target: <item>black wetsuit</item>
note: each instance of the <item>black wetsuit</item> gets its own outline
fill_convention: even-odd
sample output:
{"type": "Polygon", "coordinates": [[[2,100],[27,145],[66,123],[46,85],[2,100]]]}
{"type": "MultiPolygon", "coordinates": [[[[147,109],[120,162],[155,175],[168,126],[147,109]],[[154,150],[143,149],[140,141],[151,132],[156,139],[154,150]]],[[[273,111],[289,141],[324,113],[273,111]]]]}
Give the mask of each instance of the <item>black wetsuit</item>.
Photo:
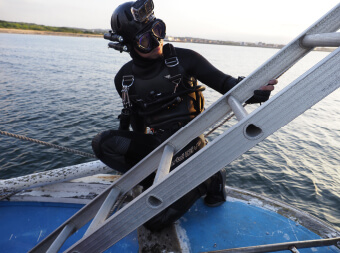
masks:
{"type": "MultiPolygon", "coordinates": [[[[238,83],[238,79],[232,77],[232,76],[225,74],[216,68],[207,60],[203,56],[192,50],[180,48],[176,48],[177,56],[180,64],[188,75],[193,77],[211,88],[223,94],[227,92],[232,88],[238,83]]],[[[123,66],[117,74],[115,78],[115,83],[117,91],[121,96],[122,84],[122,77],[125,75],[131,75],[131,66],[135,75],[143,76],[144,79],[147,79],[152,76],[163,68],[164,68],[164,59],[162,58],[155,60],[148,60],[134,55],[133,60],[123,66]]]]}
{"type": "MultiPolygon", "coordinates": [[[[178,124],[172,124],[175,122],[165,123],[169,121],[162,121],[159,125],[153,118],[147,123],[147,117],[142,114],[137,99],[144,98],[143,103],[147,98],[147,94],[138,94],[143,91],[135,88],[133,83],[129,91],[132,102],[132,108],[131,125],[134,131],[113,130],[109,130],[99,134],[94,138],[92,144],[94,152],[98,158],[110,167],[123,173],[128,170],[147,155],[154,149],[170,136],[202,111],[201,109],[188,109],[187,116],[189,115],[190,119],[178,116],[178,107],[170,108],[168,112],[174,112],[175,117],[178,117],[178,124]],[[150,125],[155,126],[154,134],[145,134],[146,127],[150,127],[150,125]]],[[[182,70],[185,74],[188,82],[191,80],[198,80],[204,84],[223,94],[227,92],[238,83],[238,79],[232,77],[223,73],[217,69],[202,56],[194,51],[188,49],[176,48],[177,56],[182,70]]],[[[122,97],[122,84],[123,76],[132,75],[147,82],[156,76],[162,75],[166,67],[163,58],[155,60],[148,60],[140,57],[135,53],[131,53],[133,60],[124,65],[117,74],[115,78],[115,84],[118,92],[122,97]]],[[[187,194],[145,224],[150,229],[157,230],[173,222],[182,216],[191,206],[196,200],[206,193],[209,182],[209,178],[207,181],[187,194]]],[[[179,165],[183,161],[184,153],[190,153],[185,158],[189,157],[205,145],[205,139],[201,136],[195,139],[173,157],[172,169],[179,165]],[[186,152],[193,149],[194,152],[186,152]]],[[[149,187],[152,183],[154,175],[151,175],[141,183],[145,188],[149,187]]],[[[182,96],[183,99],[191,94],[186,94],[182,96]]],[[[163,110],[160,114],[166,114],[167,112],[163,110]]],[[[163,76],[158,80],[163,80],[163,76]]],[[[195,104],[190,107],[194,108],[195,104]]]]}

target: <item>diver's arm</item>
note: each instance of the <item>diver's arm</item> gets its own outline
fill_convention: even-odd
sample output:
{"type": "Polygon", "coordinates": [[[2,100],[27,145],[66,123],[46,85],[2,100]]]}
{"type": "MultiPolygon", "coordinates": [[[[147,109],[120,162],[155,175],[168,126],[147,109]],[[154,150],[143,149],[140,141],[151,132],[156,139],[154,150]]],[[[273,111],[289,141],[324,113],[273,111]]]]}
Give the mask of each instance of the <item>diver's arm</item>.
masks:
{"type": "Polygon", "coordinates": [[[201,82],[224,95],[227,92],[232,88],[238,83],[238,79],[224,73],[211,64],[208,60],[198,53],[192,50],[186,49],[176,48],[177,53],[181,64],[184,68],[188,74],[193,76],[201,82]]]}
{"type": "MultiPolygon", "coordinates": [[[[179,49],[180,53],[187,57],[183,57],[184,65],[189,74],[193,75],[195,77],[200,81],[205,84],[222,94],[226,93],[243,80],[244,77],[235,78],[222,72],[215,67],[206,59],[201,55],[194,51],[190,50],[183,50],[179,49]]],[[[262,87],[258,90],[254,90],[254,96],[245,103],[259,103],[264,102],[269,99],[270,94],[273,89],[274,91],[274,86],[278,81],[275,79],[268,81],[268,85],[262,87]]]]}

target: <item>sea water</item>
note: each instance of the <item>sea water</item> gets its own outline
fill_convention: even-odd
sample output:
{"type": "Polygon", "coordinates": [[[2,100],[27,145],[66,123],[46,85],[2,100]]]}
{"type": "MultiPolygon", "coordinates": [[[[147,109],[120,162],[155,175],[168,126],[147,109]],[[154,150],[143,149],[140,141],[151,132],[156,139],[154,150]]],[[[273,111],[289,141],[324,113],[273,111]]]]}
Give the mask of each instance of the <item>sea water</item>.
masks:
{"type": "MultiPolygon", "coordinates": [[[[107,48],[107,41],[100,38],[90,38],[32,35],[0,34],[0,130],[91,153],[91,139],[100,131],[118,128],[118,116],[122,107],[122,102],[115,89],[114,77],[120,67],[130,59],[128,54],[115,51],[107,48]]],[[[337,90],[326,98],[227,166],[227,185],[249,190],[289,203],[316,216],[340,229],[340,108],[340,91],[337,90]]],[[[9,137],[0,135],[0,180],[82,163],[95,160],[9,137]]],[[[278,51],[274,49],[183,43],[174,43],[175,46],[193,49],[201,54],[222,71],[233,76],[247,76],[278,51]]],[[[279,79],[279,83],[272,95],[276,94],[301,74],[327,55],[327,52],[312,52],[279,79]]],[[[220,97],[219,93],[208,88],[204,93],[207,107],[220,97]]],[[[209,141],[235,123],[235,119],[232,120],[209,136],[209,141]]],[[[250,105],[248,109],[254,109],[259,105],[250,105]]]]}

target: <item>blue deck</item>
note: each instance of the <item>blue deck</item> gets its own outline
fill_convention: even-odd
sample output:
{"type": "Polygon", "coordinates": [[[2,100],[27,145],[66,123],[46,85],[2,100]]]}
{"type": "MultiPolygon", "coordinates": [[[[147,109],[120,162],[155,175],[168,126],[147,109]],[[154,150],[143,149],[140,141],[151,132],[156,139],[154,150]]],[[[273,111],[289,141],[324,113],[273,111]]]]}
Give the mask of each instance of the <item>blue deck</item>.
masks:
{"type": "MultiPolygon", "coordinates": [[[[230,248],[252,246],[264,244],[279,243],[292,241],[320,239],[320,237],[293,221],[271,211],[247,204],[241,201],[236,201],[228,202],[217,208],[210,208],[204,205],[202,200],[198,200],[191,210],[181,218],[179,223],[184,240],[188,239],[187,244],[192,253],[217,250],[230,248]]],[[[1,224],[0,233],[0,252],[13,253],[26,252],[32,248],[45,237],[56,228],[75,213],[83,205],[67,204],[45,203],[11,202],[0,202],[0,220],[1,224]]],[[[135,231],[105,252],[128,252],[138,253],[138,245],[137,232],[135,231]]],[[[77,240],[81,238],[87,228],[85,227],[70,237],[61,250],[65,250],[77,240]]],[[[303,249],[300,250],[301,253],[313,252],[340,252],[340,250],[330,247],[319,247],[321,248],[303,249]]]]}
{"type": "MultiPolygon", "coordinates": [[[[197,252],[212,251],[224,249],[261,245],[294,241],[321,239],[321,237],[310,231],[297,223],[274,212],[239,201],[231,202],[229,201],[217,208],[206,207],[201,199],[195,203],[195,205],[180,220],[180,226],[184,229],[189,242],[191,252],[197,252]]],[[[300,253],[314,252],[320,253],[327,252],[340,252],[336,247],[319,247],[310,249],[299,249],[300,253]]],[[[291,251],[279,251],[284,252],[291,253],[291,251]]]]}
{"type": "MultiPolygon", "coordinates": [[[[0,202],[0,252],[13,253],[21,253],[29,251],[31,249],[57,228],[65,221],[78,211],[83,205],[54,203],[12,202],[0,202]]],[[[135,231],[105,252],[107,253],[114,252],[138,252],[138,243],[137,232],[135,231]]],[[[88,226],[85,226],[67,240],[61,249],[61,252],[65,250],[82,237],[88,226]]]]}

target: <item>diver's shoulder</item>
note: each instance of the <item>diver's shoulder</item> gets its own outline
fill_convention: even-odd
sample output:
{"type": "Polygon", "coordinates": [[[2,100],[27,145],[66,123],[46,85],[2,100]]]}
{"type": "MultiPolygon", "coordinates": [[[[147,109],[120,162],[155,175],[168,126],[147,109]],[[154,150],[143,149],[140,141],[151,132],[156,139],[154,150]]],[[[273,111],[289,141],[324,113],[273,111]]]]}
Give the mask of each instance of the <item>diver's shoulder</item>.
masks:
{"type": "Polygon", "coordinates": [[[123,65],[118,71],[115,76],[115,83],[118,84],[116,83],[121,83],[121,82],[123,78],[123,76],[127,75],[131,75],[132,73],[132,62],[133,64],[132,60],[128,62],[123,65]]]}
{"type": "Polygon", "coordinates": [[[198,59],[202,58],[201,54],[194,50],[186,48],[176,47],[175,46],[176,52],[179,58],[188,58],[194,60],[200,60],[198,59]]]}
{"type": "Polygon", "coordinates": [[[191,49],[179,47],[175,47],[177,53],[180,54],[196,54],[197,52],[191,49]]]}
{"type": "Polygon", "coordinates": [[[130,61],[129,61],[122,66],[119,71],[123,71],[130,70],[132,66],[133,62],[131,59],[130,61]]]}

